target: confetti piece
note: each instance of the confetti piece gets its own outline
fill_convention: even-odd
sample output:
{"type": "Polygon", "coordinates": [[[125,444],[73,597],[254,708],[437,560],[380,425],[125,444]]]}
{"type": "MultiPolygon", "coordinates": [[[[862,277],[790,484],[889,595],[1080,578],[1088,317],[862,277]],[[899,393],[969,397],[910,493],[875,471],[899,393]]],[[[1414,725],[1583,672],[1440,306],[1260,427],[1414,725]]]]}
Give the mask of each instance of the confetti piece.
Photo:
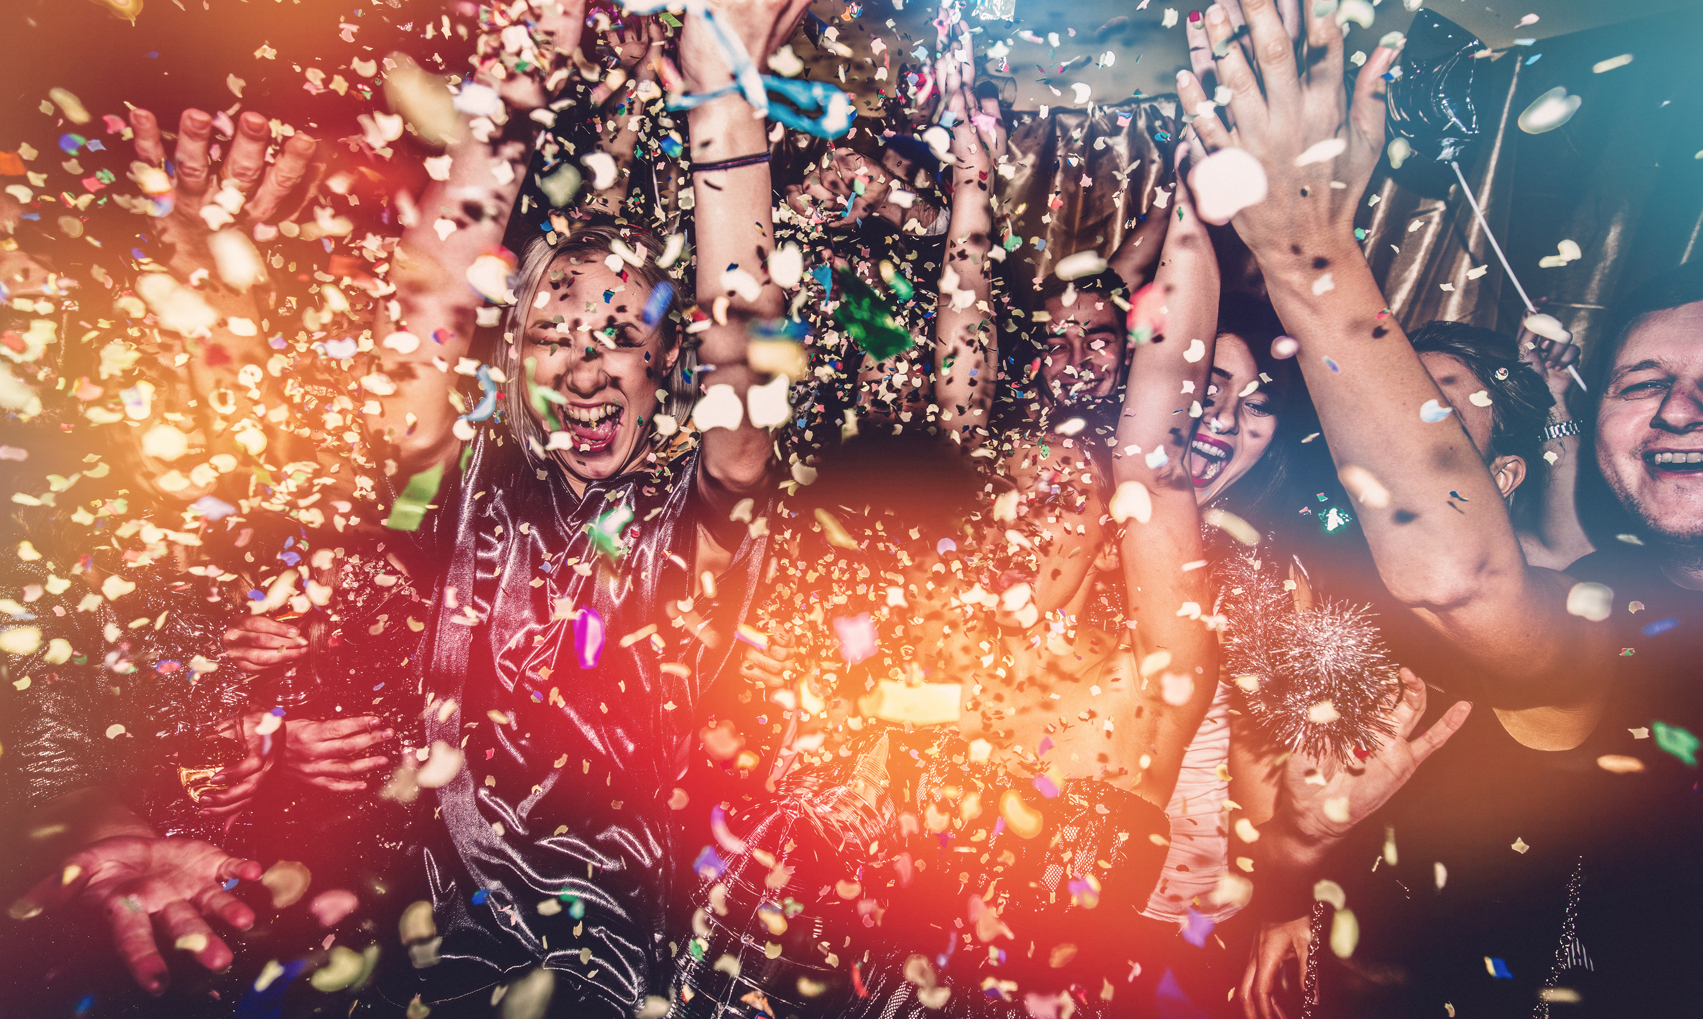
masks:
{"type": "Polygon", "coordinates": [[[582,183],[582,177],[577,168],[571,165],[564,164],[549,175],[538,180],[539,187],[553,208],[566,208],[572,202],[582,183]]]}
{"type": "Polygon", "coordinates": [[[73,93],[61,87],[56,87],[49,90],[48,97],[60,110],[65,118],[75,124],[85,124],[91,121],[92,117],[79,98],[73,93]]]}
{"type": "Polygon", "coordinates": [[[332,889],[319,894],[309,903],[309,911],[323,928],[334,927],[353,912],[359,905],[358,897],[352,892],[345,889],[332,889]]]}
{"type": "Polygon", "coordinates": [[[1545,313],[1536,313],[1527,316],[1522,322],[1523,328],[1542,338],[1560,342],[1567,342],[1571,340],[1571,333],[1565,329],[1557,319],[1545,313]]]}
{"type": "Polygon", "coordinates": [[[1483,408],[1493,406],[1493,401],[1486,390],[1479,390],[1469,395],[1468,399],[1472,405],[1483,408]]]}
{"type": "Polygon", "coordinates": [[[576,646],[578,650],[578,661],[580,669],[592,669],[597,667],[603,650],[605,639],[605,626],[601,615],[593,609],[587,607],[581,609],[574,619],[574,629],[576,646]]]}
{"type": "Polygon", "coordinates": [[[1545,92],[1530,104],[1519,116],[1517,122],[1520,129],[1529,134],[1542,134],[1556,129],[1567,123],[1577,110],[1582,101],[1579,96],[1568,94],[1565,87],[1558,86],[1545,92]]]}
{"type": "Polygon", "coordinates": [[[440,463],[411,477],[393,505],[390,513],[383,522],[384,526],[395,530],[417,531],[423,522],[432,500],[437,495],[442,479],[444,466],[440,463]]]}
{"type": "Polygon", "coordinates": [[[182,431],[172,425],[162,423],[149,428],[141,437],[142,452],[146,455],[168,462],[173,462],[185,455],[189,446],[189,439],[182,431]]]}
{"type": "Polygon", "coordinates": [[[850,536],[841,523],[826,509],[818,507],[814,511],[814,516],[823,531],[825,537],[829,544],[835,547],[854,551],[858,550],[858,542],[850,536]]]}
{"type": "Polygon", "coordinates": [[[1340,909],[1333,916],[1329,941],[1332,952],[1339,958],[1350,958],[1358,944],[1359,930],[1357,919],[1352,910],[1340,909]]]}
{"type": "Polygon", "coordinates": [[[1345,464],[1339,471],[1338,476],[1347,492],[1359,503],[1374,509],[1386,509],[1391,505],[1392,497],[1388,488],[1369,470],[1354,464],[1345,464]]]}
{"type": "Polygon", "coordinates": [[[464,755],[462,751],[439,739],[432,744],[429,756],[424,764],[416,771],[415,780],[420,787],[430,789],[439,788],[448,784],[460,771],[464,762],[464,755]]]}
{"type": "Polygon", "coordinates": [[[1299,351],[1299,341],[1289,336],[1278,336],[1272,341],[1271,352],[1272,357],[1276,359],[1286,359],[1294,357],[1299,351]]]}
{"type": "Polygon", "coordinates": [[[386,77],[384,84],[385,97],[392,110],[405,118],[428,144],[440,146],[459,136],[461,123],[451,94],[441,78],[422,69],[410,57],[397,53],[387,59],[397,65],[386,77]]]}
{"type": "Polygon", "coordinates": [[[1265,200],[1268,192],[1268,182],[1265,172],[1258,159],[1243,149],[1231,147],[1210,154],[1196,166],[1190,177],[1198,212],[1208,222],[1218,224],[1228,223],[1240,210],[1265,200]]]}
{"type": "Polygon", "coordinates": [[[15,655],[32,655],[40,646],[43,634],[38,626],[19,626],[0,631],[0,651],[15,655]]]}
{"type": "Polygon", "coordinates": [[[1630,64],[1634,59],[1633,54],[1628,53],[1603,60],[1593,64],[1592,69],[1593,74],[1601,74],[1630,64]]]}
{"type": "Polygon", "coordinates": [[[581,163],[591,175],[593,189],[599,191],[608,189],[614,184],[618,174],[618,168],[612,156],[602,151],[589,152],[581,158],[581,163]]]}
{"type": "Polygon", "coordinates": [[[1593,622],[1600,622],[1609,618],[1612,612],[1613,590],[1604,585],[1588,582],[1582,582],[1574,585],[1569,591],[1566,604],[1567,612],[1593,622]]]}
{"type": "Polygon", "coordinates": [[[1645,767],[1643,762],[1638,758],[1624,755],[1610,754],[1603,754],[1596,759],[1597,767],[1614,774],[1629,774],[1643,771],[1645,767]]]}
{"type": "Polygon", "coordinates": [[[833,315],[854,344],[879,361],[887,360],[913,346],[913,337],[895,318],[876,292],[850,271],[841,269],[834,272],[843,294],[833,315]]]}
{"type": "Polygon", "coordinates": [[[1697,764],[1696,752],[1700,744],[1699,738],[1684,728],[1668,725],[1660,721],[1653,721],[1651,727],[1657,747],[1689,766],[1694,768],[1697,764]]]}
{"type": "Polygon", "coordinates": [[[874,655],[879,650],[873,622],[869,612],[856,615],[836,617],[831,621],[838,640],[840,656],[848,664],[856,664],[874,655]]]}
{"type": "Polygon", "coordinates": [[[1420,410],[1420,419],[1427,423],[1439,423],[1453,413],[1453,408],[1440,403],[1434,399],[1429,399],[1422,406],[1420,410]]]}
{"type": "Polygon", "coordinates": [[[1545,256],[1539,260],[1539,266],[1543,268],[1554,268],[1563,266],[1582,257],[1582,251],[1577,243],[1570,239],[1564,239],[1558,242],[1558,251],[1557,255],[1545,256]]]}
{"type": "Polygon", "coordinates": [[[343,990],[358,981],[367,970],[367,963],[362,954],[342,945],[332,945],[327,962],[309,976],[309,984],[315,989],[325,993],[332,993],[343,990]]]}
{"type": "Polygon", "coordinates": [[[999,802],[1000,814],[1006,825],[1013,833],[1024,839],[1032,839],[1041,833],[1045,817],[1040,811],[1030,808],[1016,789],[1007,789],[1002,794],[999,802]]]}
{"type": "Polygon", "coordinates": [[[1183,355],[1186,362],[1193,364],[1201,361],[1206,355],[1204,342],[1197,338],[1191,340],[1183,355]]]}
{"type": "Polygon", "coordinates": [[[752,425],[759,428],[773,428],[787,422],[791,412],[789,399],[790,381],[786,375],[777,375],[771,382],[749,388],[747,396],[749,419],[752,425]]]}
{"type": "Polygon", "coordinates": [[[715,428],[737,429],[744,420],[744,406],[733,387],[723,382],[710,386],[695,406],[692,419],[699,431],[706,432],[715,428]]]}
{"type": "Polygon", "coordinates": [[[795,244],[787,243],[778,248],[769,258],[768,269],[771,278],[777,285],[789,290],[798,287],[803,275],[803,253],[795,244]]]}
{"type": "Polygon", "coordinates": [[[312,874],[308,867],[297,861],[280,860],[267,869],[259,881],[271,892],[273,908],[282,909],[292,905],[303,897],[311,884],[312,874]]]}
{"type": "Polygon", "coordinates": [[[117,18],[130,22],[134,24],[144,7],[144,0],[91,0],[98,6],[105,7],[117,18]]]}
{"type": "Polygon", "coordinates": [[[1150,490],[1137,481],[1126,481],[1118,485],[1109,506],[1109,511],[1114,521],[1121,524],[1133,518],[1136,522],[1144,524],[1150,521],[1153,510],[1150,490]]]}
{"type": "Polygon", "coordinates": [[[1330,138],[1316,143],[1305,150],[1294,159],[1294,166],[1300,167],[1333,160],[1346,149],[1346,140],[1341,138],[1330,138]]]}

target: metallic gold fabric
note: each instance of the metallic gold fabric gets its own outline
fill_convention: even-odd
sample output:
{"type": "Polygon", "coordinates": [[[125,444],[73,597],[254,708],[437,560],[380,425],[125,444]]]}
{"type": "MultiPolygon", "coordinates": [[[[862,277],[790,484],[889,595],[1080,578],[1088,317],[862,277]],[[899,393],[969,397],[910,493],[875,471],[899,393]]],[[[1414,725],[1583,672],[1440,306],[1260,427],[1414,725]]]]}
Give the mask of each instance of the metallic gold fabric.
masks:
{"type": "MultiPolygon", "coordinates": [[[[1363,247],[1388,303],[1406,329],[1441,318],[1495,329],[1500,288],[1509,285],[1471,208],[1447,166],[1405,164],[1406,178],[1422,178],[1421,187],[1404,186],[1402,172],[1390,172],[1387,159],[1369,190],[1378,200],[1360,220],[1367,233],[1363,247]],[[1468,271],[1488,263],[1492,268],[1474,281],[1467,278],[1468,271]],[[1440,194],[1423,185],[1445,180],[1448,189],[1440,194]]],[[[1473,165],[1461,167],[1499,240],[1507,231],[1513,163],[1509,133],[1520,110],[1513,106],[1519,64],[1507,61],[1511,74],[1496,66],[1488,76],[1495,86],[1498,102],[1482,107],[1487,129],[1473,165]]],[[[1413,162],[1429,161],[1414,155],[1413,162]]]]}
{"type": "Polygon", "coordinates": [[[1024,242],[1005,261],[1012,286],[1026,285],[1045,276],[1060,259],[1090,247],[1107,256],[1115,251],[1138,216],[1150,210],[1155,189],[1169,176],[1167,161],[1176,127],[1177,105],[1174,96],[1159,96],[1089,111],[1060,109],[1013,126],[1008,147],[1015,174],[1001,183],[998,212],[1011,211],[1013,230],[1024,242]]]}

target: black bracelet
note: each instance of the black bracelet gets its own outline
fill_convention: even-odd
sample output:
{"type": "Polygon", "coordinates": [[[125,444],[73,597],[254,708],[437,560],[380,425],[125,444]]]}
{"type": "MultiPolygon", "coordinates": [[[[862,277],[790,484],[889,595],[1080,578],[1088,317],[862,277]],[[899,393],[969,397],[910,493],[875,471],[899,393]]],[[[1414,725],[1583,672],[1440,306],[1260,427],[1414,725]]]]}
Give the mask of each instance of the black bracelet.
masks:
{"type": "Polygon", "coordinates": [[[1554,441],[1567,436],[1575,436],[1580,434],[1580,428],[1576,420],[1569,419],[1564,421],[1549,425],[1543,431],[1542,435],[1543,441],[1554,441]]]}
{"type": "Polygon", "coordinates": [[[710,163],[694,163],[692,167],[692,173],[721,171],[762,164],[770,162],[770,154],[767,150],[758,154],[710,163]]]}

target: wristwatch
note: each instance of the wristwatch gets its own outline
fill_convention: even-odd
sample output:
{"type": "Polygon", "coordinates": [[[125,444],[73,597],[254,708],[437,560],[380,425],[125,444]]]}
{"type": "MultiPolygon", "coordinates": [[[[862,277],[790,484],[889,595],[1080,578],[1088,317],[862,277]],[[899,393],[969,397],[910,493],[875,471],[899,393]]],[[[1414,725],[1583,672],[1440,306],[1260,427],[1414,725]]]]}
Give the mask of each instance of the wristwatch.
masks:
{"type": "Polygon", "coordinates": [[[1576,420],[1570,419],[1548,425],[1542,432],[1543,441],[1552,441],[1569,436],[1575,436],[1580,434],[1580,429],[1576,420]]]}

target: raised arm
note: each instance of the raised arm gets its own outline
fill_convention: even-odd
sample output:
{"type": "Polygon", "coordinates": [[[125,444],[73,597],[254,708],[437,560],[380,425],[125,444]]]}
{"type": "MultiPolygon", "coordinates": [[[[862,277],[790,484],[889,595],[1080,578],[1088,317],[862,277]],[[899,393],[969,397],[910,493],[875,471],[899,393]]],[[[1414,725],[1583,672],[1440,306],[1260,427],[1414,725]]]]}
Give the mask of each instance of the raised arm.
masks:
{"type": "MultiPolygon", "coordinates": [[[[784,308],[784,292],[770,278],[766,262],[774,250],[767,125],[737,90],[694,107],[689,116],[693,173],[698,303],[712,315],[700,336],[699,366],[708,397],[700,407],[718,404],[716,387],[727,385],[743,409],[749,391],[766,380],[747,363],[748,328],[757,321],[780,317],[784,308]],[[743,164],[725,168],[711,168],[728,161],[743,164]]],[[[729,503],[760,492],[774,462],[770,435],[742,411],[734,428],[703,420],[702,477],[711,492],[729,503]]],[[[792,34],[808,5],[806,0],[736,0],[712,8],[724,29],[737,37],[758,68],[792,34]]],[[[712,92],[735,81],[713,27],[702,15],[687,16],[680,47],[683,82],[690,93],[712,92]]]]}
{"type": "Polygon", "coordinates": [[[1525,359],[1544,379],[1554,400],[1541,446],[1547,469],[1543,471],[1542,500],[1537,512],[1535,532],[1521,532],[1520,537],[1528,563],[1561,571],[1595,549],[1580,521],[1576,499],[1582,443],[1578,427],[1567,406],[1566,397],[1571,381],[1567,368],[1579,360],[1579,348],[1569,341],[1545,340],[1523,329],[1517,343],[1525,359]]]}
{"type": "Polygon", "coordinates": [[[990,437],[990,418],[998,360],[998,344],[991,311],[993,223],[991,202],[997,164],[1004,156],[1006,133],[997,97],[976,98],[973,44],[966,24],[959,21],[950,51],[942,54],[936,69],[945,97],[943,123],[949,123],[952,136],[950,152],[953,189],[939,290],[934,353],[934,399],[939,407],[940,419],[954,439],[971,449],[990,437]]]}
{"type": "MultiPolygon", "coordinates": [[[[1301,345],[1299,358],[1333,455],[1348,487],[1360,502],[1361,518],[1382,578],[1391,593],[1452,642],[1495,673],[1526,684],[1525,704],[1547,705],[1577,703],[1575,663],[1586,658],[1572,642],[1582,631],[1565,617],[1565,582],[1556,575],[1527,568],[1500,492],[1468,437],[1390,313],[1352,231],[1354,211],[1381,151],[1384,136],[1383,77],[1396,58],[1396,50],[1379,46],[1361,69],[1351,105],[1342,90],[1342,35],[1334,19],[1307,5],[1308,71],[1298,78],[1296,56],[1272,0],[1247,0],[1242,4],[1259,70],[1258,80],[1239,46],[1230,45],[1232,25],[1219,5],[1206,15],[1221,79],[1230,90],[1236,128],[1227,131],[1214,114],[1193,121],[1209,150],[1240,148],[1258,158],[1268,182],[1268,198],[1235,213],[1233,223],[1260,263],[1275,309],[1301,345]]],[[[1211,110],[1196,77],[1179,74],[1179,91],[1186,110],[1211,110]]]]}
{"type": "MultiPolygon", "coordinates": [[[[432,182],[413,209],[399,195],[404,231],[393,261],[394,298],[380,305],[375,370],[363,378],[369,433],[393,444],[399,479],[455,459],[462,446],[453,428],[460,412],[454,404],[457,362],[468,354],[478,311],[489,302],[469,281],[468,272],[479,258],[498,251],[531,157],[535,127],[524,112],[544,105],[544,83],[525,75],[513,75],[501,81],[482,75],[462,88],[463,107],[480,112],[458,114],[442,155],[450,159],[445,179],[432,182]]],[[[538,1],[529,43],[538,59],[536,75],[548,83],[552,69],[577,47],[584,20],[584,0],[549,3],[538,1]]],[[[390,72],[391,100],[409,113],[424,108],[446,109],[450,100],[439,80],[408,63],[390,72]]]]}
{"type": "Polygon", "coordinates": [[[1136,621],[1135,637],[1142,657],[1163,651],[1170,655],[1169,673],[1188,676],[1192,683],[1183,699],[1156,674],[1143,679],[1152,734],[1143,740],[1160,749],[1149,771],[1154,787],[1168,797],[1184,753],[1211,703],[1218,680],[1217,639],[1199,617],[1211,601],[1195,493],[1186,458],[1212,364],[1219,285],[1217,265],[1206,231],[1196,216],[1186,188],[1179,184],[1154,287],[1135,298],[1131,314],[1134,351],[1115,438],[1113,518],[1124,526],[1120,559],[1125,578],[1129,617],[1136,621]],[[1169,311],[1156,322],[1161,308],[1169,311]]]}
{"type": "Polygon", "coordinates": [[[616,65],[594,91],[591,98],[593,106],[605,106],[618,97],[624,108],[607,110],[608,119],[599,135],[599,149],[612,159],[615,174],[607,187],[593,189],[584,202],[587,210],[603,215],[617,216],[629,194],[634,153],[638,142],[641,106],[659,94],[656,83],[666,30],[658,18],[628,16],[616,39],[617,47],[616,65]]]}

